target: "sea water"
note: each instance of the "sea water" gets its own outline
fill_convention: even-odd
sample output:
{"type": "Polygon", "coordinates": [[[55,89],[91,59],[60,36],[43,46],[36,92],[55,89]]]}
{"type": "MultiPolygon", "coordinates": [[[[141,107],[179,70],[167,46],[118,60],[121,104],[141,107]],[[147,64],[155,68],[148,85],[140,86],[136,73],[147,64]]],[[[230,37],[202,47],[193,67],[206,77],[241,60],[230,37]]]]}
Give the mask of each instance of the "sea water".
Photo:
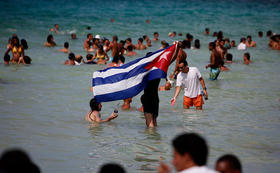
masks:
{"type": "MultiPolygon", "coordinates": [[[[160,160],[171,165],[172,155],[171,139],[183,132],[195,132],[201,134],[207,140],[210,150],[208,164],[212,169],[218,157],[228,153],[236,154],[241,161],[245,172],[278,172],[280,164],[280,75],[280,52],[267,47],[269,39],[265,35],[267,30],[271,30],[276,33],[280,33],[280,1],[201,1],[121,1],[117,0],[97,1],[49,1],[45,0],[33,1],[0,1],[0,52],[1,56],[0,73],[0,153],[9,148],[18,147],[26,150],[36,164],[41,168],[42,172],[57,172],[82,173],[97,172],[102,163],[117,162],[124,166],[127,172],[155,172],[160,160]],[[197,111],[193,108],[184,111],[182,104],[183,96],[182,90],[175,107],[169,104],[175,90],[159,91],[160,103],[158,127],[154,129],[146,129],[143,114],[136,110],[141,106],[140,94],[134,97],[129,111],[121,111],[122,101],[103,103],[102,118],[106,118],[115,108],[119,108],[119,117],[111,122],[102,124],[90,124],[84,121],[84,116],[89,110],[89,101],[92,97],[90,90],[92,73],[105,67],[100,65],[63,66],[68,55],[57,51],[65,41],[69,42],[71,51],[84,57],[88,54],[81,48],[88,33],[98,34],[111,40],[113,35],[118,35],[120,41],[130,37],[135,45],[138,38],[147,35],[151,38],[157,30],[161,39],[171,43],[176,40],[183,40],[188,32],[201,42],[201,50],[186,50],[190,66],[198,67],[206,83],[208,90],[209,98],[205,103],[202,111],[197,111]],[[208,43],[215,37],[202,35],[207,26],[211,33],[222,30],[226,36],[238,43],[241,37],[251,35],[258,47],[245,50],[251,54],[252,64],[243,65],[243,55],[246,51],[237,51],[235,47],[228,52],[233,54],[233,63],[229,65],[230,71],[221,73],[217,81],[210,81],[205,65],[209,63],[208,43]],[[4,66],[2,58],[6,50],[8,39],[15,33],[28,41],[29,49],[24,53],[32,58],[32,66],[19,65],[4,66]],[[56,22],[60,26],[61,34],[53,34],[57,46],[53,48],[42,47],[51,29],[56,22]],[[183,33],[182,37],[169,38],[168,33],[174,31],[183,33]],[[78,40],[71,40],[70,33],[77,33],[78,40]],[[258,31],[264,31],[264,38],[258,38],[258,31]],[[110,18],[115,20],[112,24],[110,18]],[[88,25],[91,29],[87,30],[88,25]]],[[[153,46],[143,51],[136,51],[137,57],[126,57],[126,62],[143,56],[148,52],[157,50],[160,46],[160,42],[152,42],[153,46]]],[[[174,69],[173,63],[169,69],[169,75],[174,69]]]]}

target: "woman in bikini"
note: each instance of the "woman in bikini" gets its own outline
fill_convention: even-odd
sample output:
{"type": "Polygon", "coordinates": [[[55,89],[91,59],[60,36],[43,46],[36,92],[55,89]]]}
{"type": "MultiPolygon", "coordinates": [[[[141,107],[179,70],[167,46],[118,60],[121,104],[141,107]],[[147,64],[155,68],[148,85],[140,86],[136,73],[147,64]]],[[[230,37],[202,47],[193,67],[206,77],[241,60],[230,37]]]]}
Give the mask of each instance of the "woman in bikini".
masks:
{"type": "Polygon", "coordinates": [[[7,51],[6,51],[4,56],[8,55],[9,52],[12,51],[12,55],[13,55],[11,62],[13,63],[17,63],[19,61],[20,57],[24,57],[24,48],[23,48],[21,44],[20,46],[19,40],[17,36],[13,36],[12,38],[12,42],[11,43],[8,47],[7,51]]]}
{"type": "Polygon", "coordinates": [[[103,49],[103,47],[104,46],[100,45],[99,44],[97,52],[95,54],[95,59],[97,59],[97,64],[106,64],[106,63],[109,59],[108,55],[107,54],[103,49]]]}

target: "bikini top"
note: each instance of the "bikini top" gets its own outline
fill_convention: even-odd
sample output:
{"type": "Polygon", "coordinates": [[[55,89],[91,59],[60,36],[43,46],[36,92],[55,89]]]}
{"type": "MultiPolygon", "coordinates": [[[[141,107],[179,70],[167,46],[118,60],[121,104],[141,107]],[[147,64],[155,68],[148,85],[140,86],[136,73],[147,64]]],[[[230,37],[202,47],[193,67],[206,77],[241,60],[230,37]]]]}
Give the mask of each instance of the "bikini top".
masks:
{"type": "Polygon", "coordinates": [[[21,53],[22,52],[22,48],[20,47],[18,48],[14,46],[12,49],[12,52],[15,53],[21,53]]]}
{"type": "Polygon", "coordinates": [[[97,59],[105,59],[105,55],[100,55],[102,56],[97,55],[97,59]]]}

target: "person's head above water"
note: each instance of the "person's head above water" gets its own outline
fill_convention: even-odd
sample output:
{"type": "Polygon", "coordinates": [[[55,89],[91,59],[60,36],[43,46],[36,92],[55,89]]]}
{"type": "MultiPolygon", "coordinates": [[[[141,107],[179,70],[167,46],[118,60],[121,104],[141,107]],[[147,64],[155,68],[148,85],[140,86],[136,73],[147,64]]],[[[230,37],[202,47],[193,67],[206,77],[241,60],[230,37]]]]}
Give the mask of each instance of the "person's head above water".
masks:
{"type": "Polygon", "coordinates": [[[102,107],[101,103],[97,102],[95,98],[93,98],[91,99],[89,104],[92,111],[100,111],[102,107]]]}

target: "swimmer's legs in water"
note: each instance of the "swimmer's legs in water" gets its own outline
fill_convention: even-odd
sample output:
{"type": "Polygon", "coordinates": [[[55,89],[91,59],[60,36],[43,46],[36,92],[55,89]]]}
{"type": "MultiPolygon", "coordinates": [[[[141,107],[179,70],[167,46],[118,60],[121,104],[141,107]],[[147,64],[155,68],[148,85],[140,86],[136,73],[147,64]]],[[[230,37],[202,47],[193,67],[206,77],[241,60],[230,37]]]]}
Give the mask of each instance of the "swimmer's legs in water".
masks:
{"type": "Polygon", "coordinates": [[[154,116],[150,113],[144,113],[145,118],[147,127],[156,127],[157,125],[157,119],[153,117],[154,116]]]}

